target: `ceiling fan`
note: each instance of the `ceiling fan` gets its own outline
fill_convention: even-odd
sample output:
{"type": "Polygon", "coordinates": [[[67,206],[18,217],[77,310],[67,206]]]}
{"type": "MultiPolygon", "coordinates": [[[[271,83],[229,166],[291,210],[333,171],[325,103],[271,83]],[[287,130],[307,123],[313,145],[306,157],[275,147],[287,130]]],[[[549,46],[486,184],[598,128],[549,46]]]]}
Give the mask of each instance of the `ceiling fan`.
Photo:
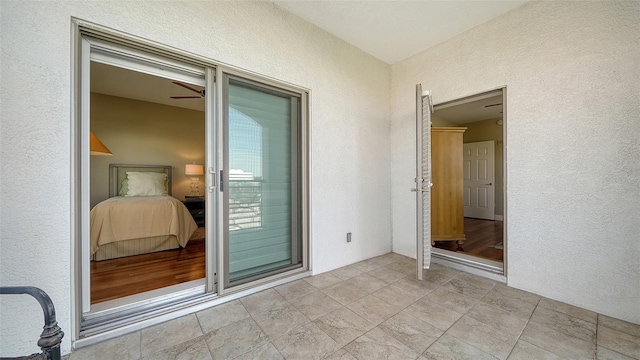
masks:
{"type": "Polygon", "coordinates": [[[205,94],[205,90],[198,90],[191,87],[187,85],[177,82],[173,81],[172,83],[185,88],[199,94],[198,96],[172,96],[169,98],[176,99],[180,99],[199,98],[204,98],[205,94]]]}

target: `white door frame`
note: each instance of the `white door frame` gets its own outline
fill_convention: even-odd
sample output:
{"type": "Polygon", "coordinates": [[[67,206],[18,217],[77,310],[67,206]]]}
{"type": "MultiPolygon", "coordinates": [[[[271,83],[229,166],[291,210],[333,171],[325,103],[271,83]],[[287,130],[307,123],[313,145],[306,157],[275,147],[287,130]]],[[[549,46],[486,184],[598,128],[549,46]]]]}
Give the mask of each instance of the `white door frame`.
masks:
{"type": "Polygon", "coordinates": [[[457,253],[453,253],[445,250],[438,249],[434,247],[433,252],[434,261],[445,262],[458,266],[461,264],[479,270],[488,274],[503,274],[505,283],[507,282],[508,270],[508,197],[508,160],[507,125],[508,127],[507,85],[493,88],[486,91],[444,101],[434,105],[434,108],[446,105],[450,106],[476,100],[482,96],[491,96],[490,93],[502,92],[502,98],[503,122],[502,126],[503,140],[503,160],[502,164],[503,170],[503,219],[504,223],[503,228],[503,241],[504,247],[503,251],[504,255],[501,269],[493,264],[495,261],[485,261],[481,258],[475,258],[476,261],[470,261],[456,257],[457,253]]]}

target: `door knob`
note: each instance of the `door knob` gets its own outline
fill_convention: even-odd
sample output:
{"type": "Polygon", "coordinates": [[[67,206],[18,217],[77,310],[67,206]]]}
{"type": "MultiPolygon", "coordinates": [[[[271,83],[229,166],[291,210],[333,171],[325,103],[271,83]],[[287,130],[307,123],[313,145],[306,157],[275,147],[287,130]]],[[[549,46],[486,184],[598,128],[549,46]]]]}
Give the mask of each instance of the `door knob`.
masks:
{"type": "Polygon", "coordinates": [[[493,184],[491,183],[487,183],[489,184],[485,184],[483,185],[487,185],[491,186],[493,184]]]}

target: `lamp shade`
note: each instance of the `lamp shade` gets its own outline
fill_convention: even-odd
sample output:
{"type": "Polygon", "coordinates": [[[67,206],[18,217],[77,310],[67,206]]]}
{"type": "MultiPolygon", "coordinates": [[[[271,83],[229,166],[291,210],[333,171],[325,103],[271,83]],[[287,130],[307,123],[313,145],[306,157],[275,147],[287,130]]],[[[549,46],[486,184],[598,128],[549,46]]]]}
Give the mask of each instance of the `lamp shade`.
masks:
{"type": "Polygon", "coordinates": [[[91,132],[90,133],[90,155],[109,156],[113,155],[109,149],[91,132]]]}
{"type": "Polygon", "coordinates": [[[185,175],[195,176],[196,175],[202,175],[204,174],[203,165],[190,164],[186,164],[188,165],[185,165],[185,175]]]}

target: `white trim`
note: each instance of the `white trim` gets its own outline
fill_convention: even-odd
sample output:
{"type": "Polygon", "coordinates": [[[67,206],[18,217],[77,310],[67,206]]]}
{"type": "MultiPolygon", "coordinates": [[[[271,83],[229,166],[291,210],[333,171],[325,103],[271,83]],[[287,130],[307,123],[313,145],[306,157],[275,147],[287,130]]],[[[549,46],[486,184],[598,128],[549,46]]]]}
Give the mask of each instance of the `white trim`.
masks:
{"type": "MultiPolygon", "coordinates": [[[[501,271],[495,271],[498,266],[489,266],[487,269],[491,272],[499,273],[504,277],[506,283],[507,273],[508,253],[507,228],[508,230],[507,222],[504,220],[507,216],[507,122],[507,97],[506,99],[507,86],[503,85],[474,95],[469,95],[446,101],[433,105],[436,108],[440,109],[498,95],[502,91],[503,109],[503,123],[502,127],[503,135],[503,142],[502,146],[503,152],[503,185],[502,189],[503,193],[503,216],[495,215],[493,220],[498,220],[498,216],[504,221],[503,228],[503,261],[501,265],[501,271]]],[[[440,260],[445,261],[444,259],[450,263],[456,263],[460,266],[472,267],[477,266],[481,268],[485,267],[482,263],[489,260],[471,256],[463,253],[453,252],[432,247],[433,259],[440,257],[440,260]]],[[[499,262],[493,262],[499,264],[499,262]]]]}
{"type": "Polygon", "coordinates": [[[215,255],[217,251],[218,231],[220,224],[217,220],[219,198],[220,196],[218,185],[216,181],[218,173],[218,167],[217,150],[218,140],[217,136],[220,130],[219,124],[216,121],[217,103],[215,99],[218,93],[218,88],[216,82],[216,70],[208,66],[205,70],[206,87],[207,91],[205,94],[205,160],[206,164],[205,181],[206,186],[205,190],[205,229],[206,233],[205,242],[205,267],[206,281],[206,287],[205,292],[217,292],[217,287],[216,279],[219,272],[217,259],[215,255]]]}
{"type": "Polygon", "coordinates": [[[508,181],[507,182],[508,176],[507,165],[508,161],[507,140],[507,128],[508,124],[507,113],[507,87],[506,85],[501,88],[502,90],[503,115],[502,119],[503,123],[502,127],[503,131],[502,156],[503,154],[503,184],[502,188],[503,194],[503,217],[502,215],[503,223],[503,273],[508,279],[508,224],[507,219],[508,205],[507,201],[508,195],[507,189],[508,181]]]}
{"type": "Polygon", "coordinates": [[[503,215],[494,215],[494,220],[503,221],[504,218],[503,215]]]}
{"type": "Polygon", "coordinates": [[[424,203],[422,189],[423,191],[423,139],[424,127],[423,97],[428,95],[424,95],[421,84],[417,84],[416,87],[416,172],[415,179],[416,205],[416,263],[417,267],[416,271],[418,280],[423,280],[424,258],[424,219],[424,203]]]}
{"type": "Polygon", "coordinates": [[[90,133],[90,43],[83,37],[81,37],[80,78],[80,103],[81,109],[79,123],[79,131],[80,139],[73,139],[76,143],[79,142],[80,148],[80,152],[79,156],[80,162],[80,171],[79,175],[80,181],[80,230],[81,237],[79,240],[79,246],[81,257],[81,294],[82,312],[86,313],[90,311],[90,236],[89,224],[90,204],[90,182],[89,163],[90,145],[89,143],[90,133]]]}

